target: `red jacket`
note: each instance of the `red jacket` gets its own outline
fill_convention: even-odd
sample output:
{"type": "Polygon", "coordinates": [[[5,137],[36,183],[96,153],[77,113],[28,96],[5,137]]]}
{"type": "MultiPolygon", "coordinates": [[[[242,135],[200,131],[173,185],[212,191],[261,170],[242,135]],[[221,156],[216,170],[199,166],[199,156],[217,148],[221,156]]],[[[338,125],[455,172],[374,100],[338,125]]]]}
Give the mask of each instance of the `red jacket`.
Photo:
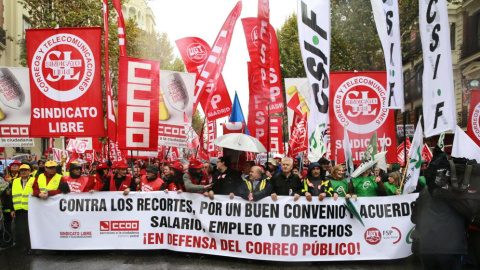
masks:
{"type": "MultiPolygon", "coordinates": [[[[41,192],[39,188],[38,181],[38,176],[37,176],[32,187],[33,189],[33,196],[39,197],[39,195],[41,192]]],[[[50,196],[58,194],[62,193],[61,192],[57,187],[57,190],[48,191],[48,195],[50,196]]],[[[48,186],[49,183],[53,177],[49,177],[44,173],[46,177],[46,185],[48,186]]],[[[39,176],[42,175],[41,173],[39,176]]]]}
{"type": "Polygon", "coordinates": [[[70,176],[64,176],[61,181],[62,183],[64,182],[68,183],[70,190],[71,193],[75,193],[88,192],[94,188],[95,184],[93,180],[93,177],[81,176],[79,178],[75,179],[70,176]]]}

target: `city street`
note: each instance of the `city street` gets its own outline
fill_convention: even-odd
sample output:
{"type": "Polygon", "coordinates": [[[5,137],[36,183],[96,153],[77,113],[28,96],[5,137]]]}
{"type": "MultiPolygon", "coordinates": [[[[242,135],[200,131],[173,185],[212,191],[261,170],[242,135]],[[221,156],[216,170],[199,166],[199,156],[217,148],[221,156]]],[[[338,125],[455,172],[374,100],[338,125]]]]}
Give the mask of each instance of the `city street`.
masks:
{"type": "Polygon", "coordinates": [[[83,269],[197,269],[264,269],[311,269],[312,267],[326,269],[400,269],[404,270],[409,269],[421,269],[421,264],[419,260],[413,256],[404,259],[384,261],[361,261],[339,262],[297,262],[293,263],[283,262],[258,261],[217,256],[185,253],[162,250],[154,251],[82,251],[62,252],[44,251],[40,254],[32,255],[18,255],[13,248],[0,250],[0,269],[4,270],[17,269],[66,269],[70,270],[83,269]]]}

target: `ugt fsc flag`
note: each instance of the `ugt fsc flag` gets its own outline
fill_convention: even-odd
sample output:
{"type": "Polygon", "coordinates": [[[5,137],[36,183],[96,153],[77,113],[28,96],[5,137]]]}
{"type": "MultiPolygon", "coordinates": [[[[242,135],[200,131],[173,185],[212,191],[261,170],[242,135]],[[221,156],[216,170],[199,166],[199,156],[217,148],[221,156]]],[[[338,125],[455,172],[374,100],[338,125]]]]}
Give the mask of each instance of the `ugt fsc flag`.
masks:
{"type": "Polygon", "coordinates": [[[425,131],[425,136],[430,137],[449,130],[455,130],[456,124],[456,115],[454,86],[449,27],[447,1],[419,0],[419,22],[423,53],[423,61],[424,65],[423,78],[423,111],[425,131]]]}
{"type": "Polygon", "coordinates": [[[105,137],[101,82],[101,28],[97,27],[88,28],[33,29],[26,30],[28,64],[30,69],[30,82],[32,101],[31,130],[30,137],[105,137]]]}

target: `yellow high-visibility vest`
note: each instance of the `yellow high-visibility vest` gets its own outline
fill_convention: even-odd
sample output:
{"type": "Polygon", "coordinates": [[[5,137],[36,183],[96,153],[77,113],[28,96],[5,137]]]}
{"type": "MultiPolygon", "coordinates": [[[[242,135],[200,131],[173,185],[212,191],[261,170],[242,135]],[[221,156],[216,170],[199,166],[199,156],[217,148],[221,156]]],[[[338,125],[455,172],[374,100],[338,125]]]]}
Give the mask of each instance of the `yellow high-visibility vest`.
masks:
{"type": "Polygon", "coordinates": [[[14,179],[12,186],[12,196],[13,206],[15,211],[20,210],[28,210],[28,203],[29,195],[33,193],[33,184],[35,180],[35,178],[34,177],[30,177],[27,182],[24,189],[23,187],[21,178],[18,178],[14,179]]]}
{"type": "Polygon", "coordinates": [[[59,174],[55,174],[48,184],[47,186],[46,182],[46,178],[45,174],[40,174],[37,179],[39,188],[41,192],[56,190],[58,189],[59,184],[62,177],[63,176],[59,174]]]}

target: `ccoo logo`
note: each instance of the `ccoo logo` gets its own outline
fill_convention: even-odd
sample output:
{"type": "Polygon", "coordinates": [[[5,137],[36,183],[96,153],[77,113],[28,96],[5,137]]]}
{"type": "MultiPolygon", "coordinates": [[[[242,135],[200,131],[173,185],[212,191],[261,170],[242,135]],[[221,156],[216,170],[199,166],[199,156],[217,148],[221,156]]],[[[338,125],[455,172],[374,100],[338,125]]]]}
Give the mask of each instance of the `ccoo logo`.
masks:
{"type": "Polygon", "coordinates": [[[386,97],[386,90],[379,82],[371,78],[362,76],[347,79],[337,90],[333,99],[334,113],[338,121],[350,131],[357,133],[363,134],[372,132],[381,127],[386,120],[388,115],[388,109],[384,108],[384,104],[386,97]]]}
{"type": "Polygon", "coordinates": [[[75,100],[87,92],[93,81],[95,72],[95,58],[88,43],[79,37],[72,34],[63,33],[51,36],[46,39],[39,45],[34,54],[31,69],[33,80],[42,93],[50,99],[62,102],[66,102],[75,100]]]}

